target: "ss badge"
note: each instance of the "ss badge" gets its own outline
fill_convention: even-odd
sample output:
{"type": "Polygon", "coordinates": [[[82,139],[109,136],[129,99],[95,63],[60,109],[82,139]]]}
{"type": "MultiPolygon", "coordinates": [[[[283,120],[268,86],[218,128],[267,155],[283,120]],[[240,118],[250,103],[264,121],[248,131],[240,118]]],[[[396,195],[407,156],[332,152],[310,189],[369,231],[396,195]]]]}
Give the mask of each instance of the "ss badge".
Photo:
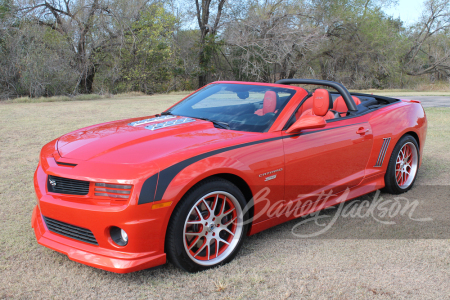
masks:
{"type": "Polygon", "coordinates": [[[266,176],[265,181],[269,181],[274,179],[278,176],[277,175],[273,175],[268,177],[267,178],[266,176]]]}

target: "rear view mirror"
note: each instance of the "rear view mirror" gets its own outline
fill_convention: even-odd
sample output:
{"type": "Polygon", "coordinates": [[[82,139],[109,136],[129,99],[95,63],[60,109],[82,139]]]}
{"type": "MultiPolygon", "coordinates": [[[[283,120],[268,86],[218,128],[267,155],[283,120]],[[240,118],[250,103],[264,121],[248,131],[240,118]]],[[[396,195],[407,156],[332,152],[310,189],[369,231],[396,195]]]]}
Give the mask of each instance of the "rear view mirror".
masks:
{"type": "Polygon", "coordinates": [[[326,122],[324,118],[320,116],[306,115],[300,118],[285,132],[290,133],[300,132],[301,130],[308,129],[312,129],[324,127],[326,126],[326,122]]]}

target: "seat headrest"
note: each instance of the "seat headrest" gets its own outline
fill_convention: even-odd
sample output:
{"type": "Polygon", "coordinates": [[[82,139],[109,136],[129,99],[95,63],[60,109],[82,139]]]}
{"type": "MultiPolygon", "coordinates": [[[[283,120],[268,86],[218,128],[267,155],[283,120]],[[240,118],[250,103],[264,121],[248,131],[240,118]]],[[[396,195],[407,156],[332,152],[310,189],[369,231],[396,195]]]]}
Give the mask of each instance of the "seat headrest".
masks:
{"type": "Polygon", "coordinates": [[[263,105],[263,114],[275,112],[277,104],[277,96],[276,92],[272,91],[266,91],[264,96],[263,105]]]}
{"type": "MultiPolygon", "coordinates": [[[[345,102],[344,98],[341,96],[339,96],[334,102],[333,106],[333,110],[335,110],[339,112],[347,112],[348,110],[347,105],[345,102]]],[[[352,96],[353,99],[355,103],[355,105],[357,105],[361,104],[361,103],[360,99],[354,96],[352,96]]]]}
{"type": "Polygon", "coordinates": [[[325,89],[317,89],[313,94],[313,111],[314,115],[321,116],[325,116],[330,108],[331,110],[333,106],[333,104],[332,99],[330,93],[325,89]]]}

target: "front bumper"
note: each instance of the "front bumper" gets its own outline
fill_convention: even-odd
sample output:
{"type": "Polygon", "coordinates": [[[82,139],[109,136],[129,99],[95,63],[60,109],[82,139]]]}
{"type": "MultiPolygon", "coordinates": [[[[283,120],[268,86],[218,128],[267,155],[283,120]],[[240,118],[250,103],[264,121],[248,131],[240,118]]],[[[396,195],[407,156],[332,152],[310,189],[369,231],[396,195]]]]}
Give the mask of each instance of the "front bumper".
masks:
{"type": "Polygon", "coordinates": [[[103,249],[99,251],[98,247],[86,245],[76,241],[61,237],[49,231],[44,223],[38,205],[33,209],[32,222],[37,241],[39,244],[64,254],[74,261],[104,270],[117,273],[127,273],[155,267],[166,263],[166,254],[147,253],[139,254],[134,254],[103,249]]]}
{"type": "Polygon", "coordinates": [[[38,243],[49,248],[67,255],[70,259],[90,266],[117,273],[127,273],[163,265],[166,261],[166,256],[164,252],[165,218],[168,212],[168,208],[152,210],[151,204],[138,206],[131,204],[116,206],[86,204],[83,200],[73,196],[55,195],[46,191],[46,185],[47,175],[39,165],[34,176],[34,182],[38,203],[33,211],[31,224],[34,230],[38,243]],[[91,230],[99,245],[90,244],[80,241],[49,231],[44,221],[43,216],[91,230]],[[124,229],[128,233],[129,241],[126,246],[118,246],[112,240],[109,234],[110,226],[117,226],[124,229]]]}

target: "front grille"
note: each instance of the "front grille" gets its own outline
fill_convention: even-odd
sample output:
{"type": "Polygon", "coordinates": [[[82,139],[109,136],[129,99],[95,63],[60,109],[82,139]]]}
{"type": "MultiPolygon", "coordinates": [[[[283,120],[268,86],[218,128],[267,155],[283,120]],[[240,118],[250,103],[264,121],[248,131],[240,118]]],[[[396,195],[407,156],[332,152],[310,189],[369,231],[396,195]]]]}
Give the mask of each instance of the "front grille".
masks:
{"type": "Polygon", "coordinates": [[[48,184],[47,184],[49,193],[50,192],[63,194],[78,195],[86,195],[89,193],[89,189],[90,181],[85,181],[65,178],[49,175],[48,177],[48,184]]]}
{"type": "Polygon", "coordinates": [[[92,232],[88,229],[87,229],[72,225],[59,221],[43,216],[45,222],[47,226],[50,231],[64,236],[91,244],[98,245],[98,244],[92,232]]]}

